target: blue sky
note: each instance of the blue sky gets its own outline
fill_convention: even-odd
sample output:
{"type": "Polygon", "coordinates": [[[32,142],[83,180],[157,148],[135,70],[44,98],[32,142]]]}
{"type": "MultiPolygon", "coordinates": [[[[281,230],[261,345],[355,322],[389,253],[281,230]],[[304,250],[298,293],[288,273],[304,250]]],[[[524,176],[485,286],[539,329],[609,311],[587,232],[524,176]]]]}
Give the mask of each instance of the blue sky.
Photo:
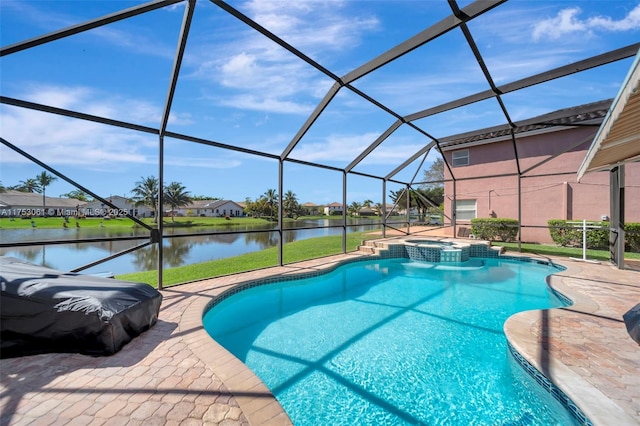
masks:
{"type": "MultiPolygon", "coordinates": [[[[169,131],[280,156],[333,83],[329,78],[208,1],[199,0],[196,7],[168,126],[169,131]]],[[[0,58],[1,95],[157,128],[161,120],[185,5],[174,5],[0,58]]],[[[640,1],[523,1],[511,0],[469,23],[469,28],[497,85],[503,84],[640,41],[640,1]]],[[[359,1],[236,1],[228,3],[340,77],[451,14],[447,1],[359,1]]],[[[158,136],[1,104],[0,109],[0,133],[3,138],[102,196],[128,195],[139,178],[158,174],[158,136]]],[[[459,30],[453,31],[354,82],[353,86],[403,116],[490,88],[459,30]]],[[[169,138],[165,139],[164,182],[179,181],[192,193],[242,201],[247,197],[255,199],[270,188],[277,188],[278,161],[169,138]]],[[[291,158],[344,168],[397,119],[349,90],[341,90],[291,153],[291,158]]],[[[505,95],[503,100],[515,122],[558,109],[615,97],[633,58],[505,95]]],[[[1,43],[3,47],[137,5],[142,2],[98,1],[4,1],[0,2],[1,43]]],[[[417,126],[437,138],[506,122],[494,98],[414,122],[417,126]]],[[[284,162],[284,191],[292,190],[301,202],[327,203],[341,200],[342,173],[284,162]]],[[[353,170],[372,175],[386,175],[432,140],[404,125],[353,170]]],[[[10,186],[39,174],[43,169],[0,145],[2,185],[10,186]]],[[[349,176],[347,201],[382,200],[381,181],[360,176],[349,176]]],[[[420,158],[396,176],[399,181],[419,180],[437,154],[432,152],[420,169],[420,158]]],[[[58,196],[75,188],[60,179],[47,188],[47,195],[58,196]]],[[[389,184],[387,190],[401,189],[399,185],[389,184]]]]}

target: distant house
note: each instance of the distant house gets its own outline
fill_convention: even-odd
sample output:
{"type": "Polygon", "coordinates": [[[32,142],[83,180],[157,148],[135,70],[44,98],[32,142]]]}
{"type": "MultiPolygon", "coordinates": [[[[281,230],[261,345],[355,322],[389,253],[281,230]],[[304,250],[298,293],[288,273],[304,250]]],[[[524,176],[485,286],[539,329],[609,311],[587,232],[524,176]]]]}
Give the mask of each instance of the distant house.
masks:
{"type": "Polygon", "coordinates": [[[244,217],[244,208],[240,204],[230,200],[196,200],[188,205],[180,207],[176,209],[176,215],[181,216],[215,217],[244,217]]]}
{"type": "Polygon", "coordinates": [[[375,216],[379,213],[373,209],[369,207],[363,207],[358,210],[357,215],[362,217],[371,216],[375,216]]]}
{"type": "Polygon", "coordinates": [[[329,204],[324,207],[324,214],[327,215],[339,215],[343,214],[343,207],[342,203],[334,202],[329,204]]]}
{"type": "Polygon", "coordinates": [[[124,197],[116,195],[108,196],[104,198],[116,207],[114,208],[98,200],[84,203],[82,203],[80,207],[80,212],[88,217],[99,217],[124,216],[128,214],[135,217],[153,217],[153,212],[150,207],[143,205],[138,205],[133,201],[124,197]]]}
{"type": "Polygon", "coordinates": [[[10,190],[5,192],[0,193],[0,218],[9,217],[20,217],[73,216],[77,214],[77,209],[83,202],[79,200],[71,198],[60,198],[44,196],[44,206],[42,194],[10,190]]]}
{"type": "MultiPolygon", "coordinates": [[[[494,217],[520,219],[523,241],[545,243],[552,242],[548,228],[548,219],[600,221],[607,220],[610,212],[609,172],[588,173],[578,184],[577,172],[596,133],[611,104],[609,100],[561,110],[516,123],[513,141],[510,129],[503,127],[490,128],[441,139],[441,150],[452,170],[445,168],[445,222],[449,224],[454,216],[458,226],[469,226],[470,219],[494,217]],[[454,205],[454,177],[456,198],[454,205]],[[520,218],[518,209],[520,203],[520,218]]],[[[626,192],[625,221],[640,222],[640,163],[626,164],[626,192]]]]}
{"type": "Polygon", "coordinates": [[[323,210],[323,207],[314,203],[310,202],[307,202],[303,204],[302,203],[302,207],[305,212],[305,216],[306,215],[312,216],[321,214],[323,210]]]}

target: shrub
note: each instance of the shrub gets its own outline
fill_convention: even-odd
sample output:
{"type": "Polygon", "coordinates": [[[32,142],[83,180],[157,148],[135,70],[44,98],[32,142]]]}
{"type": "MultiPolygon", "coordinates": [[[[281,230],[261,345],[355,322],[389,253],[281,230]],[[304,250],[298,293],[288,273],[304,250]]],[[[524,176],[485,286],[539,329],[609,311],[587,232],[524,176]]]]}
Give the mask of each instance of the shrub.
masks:
{"type": "MultiPolygon", "coordinates": [[[[583,242],[582,229],[582,225],[576,221],[556,220],[549,220],[548,224],[551,237],[556,244],[563,246],[582,246],[583,242]]],[[[595,222],[588,222],[587,235],[587,247],[595,249],[606,249],[609,245],[610,221],[595,222]]],[[[626,243],[631,251],[636,251],[640,250],[640,223],[627,223],[624,230],[629,232],[626,236],[626,243]]]]}
{"type": "Polygon", "coordinates": [[[514,219],[504,218],[476,218],[471,220],[471,232],[476,238],[493,241],[498,240],[506,242],[515,240],[518,233],[518,221],[514,219]]]}
{"type": "Polygon", "coordinates": [[[626,243],[630,251],[635,252],[640,252],[640,223],[625,223],[625,229],[626,243]]]}
{"type": "Polygon", "coordinates": [[[548,223],[550,235],[553,241],[560,246],[574,246],[578,242],[582,241],[582,235],[581,230],[576,229],[574,224],[569,224],[567,220],[550,219],[548,223]]]}
{"type": "Polygon", "coordinates": [[[600,248],[608,249],[609,243],[610,223],[604,221],[602,222],[596,222],[591,224],[592,228],[587,228],[587,247],[595,249],[600,248]],[[595,228],[592,226],[599,226],[599,228],[595,228]]]}

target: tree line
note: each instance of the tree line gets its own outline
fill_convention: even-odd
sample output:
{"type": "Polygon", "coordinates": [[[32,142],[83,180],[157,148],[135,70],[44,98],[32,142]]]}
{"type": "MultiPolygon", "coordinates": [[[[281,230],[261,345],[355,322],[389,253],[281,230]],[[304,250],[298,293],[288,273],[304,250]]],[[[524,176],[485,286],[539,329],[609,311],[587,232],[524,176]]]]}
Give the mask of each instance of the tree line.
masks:
{"type": "MultiPolygon", "coordinates": [[[[432,163],[429,169],[424,171],[425,183],[421,184],[418,189],[390,191],[390,198],[399,209],[404,209],[407,205],[407,195],[409,199],[409,208],[416,208],[421,215],[441,211],[444,200],[444,190],[442,182],[444,177],[444,162],[440,159],[432,163]]],[[[245,214],[256,217],[266,217],[273,220],[278,216],[279,196],[275,189],[269,189],[255,200],[248,197],[245,200],[245,214]]],[[[135,204],[148,206],[157,218],[159,186],[159,180],[154,176],[148,176],[135,183],[131,199],[135,204]]],[[[174,181],[163,187],[163,203],[170,206],[172,210],[189,205],[193,200],[219,200],[219,197],[196,196],[190,194],[182,183],[174,181]]],[[[58,178],[44,171],[35,177],[24,180],[13,186],[4,187],[0,181],[0,192],[11,190],[34,193],[41,193],[43,197],[43,206],[45,206],[45,198],[46,188],[58,178]]],[[[283,215],[288,218],[295,218],[312,213],[301,205],[295,193],[289,190],[283,195],[282,201],[283,215]]],[[[349,216],[359,216],[364,208],[368,209],[374,214],[380,217],[383,213],[382,203],[375,203],[371,200],[366,200],[361,203],[355,201],[346,207],[349,216]]],[[[82,201],[91,201],[90,197],[81,190],[77,189],[68,193],[59,195],[61,197],[72,198],[82,201]]]]}
{"type": "MultiPolygon", "coordinates": [[[[43,196],[43,206],[46,206],[46,188],[59,178],[43,171],[34,178],[29,178],[25,180],[21,180],[18,184],[10,186],[4,186],[0,181],[0,192],[15,191],[29,193],[41,193],[43,196]]],[[[156,214],[156,209],[159,186],[159,180],[153,176],[143,178],[135,183],[135,187],[132,191],[133,195],[130,199],[138,205],[148,205],[156,214]]],[[[191,195],[181,183],[177,182],[173,182],[164,186],[163,197],[164,202],[174,208],[186,205],[195,200],[217,200],[221,198],[215,197],[191,195]]],[[[93,201],[93,197],[78,188],[69,192],[59,195],[60,198],[66,198],[75,199],[84,202],[93,201]]]]}
{"type": "MultiPolygon", "coordinates": [[[[265,217],[273,220],[278,216],[279,200],[279,195],[275,189],[269,189],[255,200],[248,197],[245,200],[245,206],[244,210],[247,215],[255,217],[265,217]]],[[[283,209],[283,215],[288,218],[296,218],[300,216],[309,214],[298,201],[296,194],[289,190],[283,195],[282,205],[283,209]]]]}
{"type": "Polygon", "coordinates": [[[58,178],[44,171],[34,177],[19,182],[17,185],[6,187],[0,183],[0,192],[5,192],[8,190],[13,190],[22,192],[37,193],[42,194],[43,206],[46,206],[46,188],[58,178]]]}

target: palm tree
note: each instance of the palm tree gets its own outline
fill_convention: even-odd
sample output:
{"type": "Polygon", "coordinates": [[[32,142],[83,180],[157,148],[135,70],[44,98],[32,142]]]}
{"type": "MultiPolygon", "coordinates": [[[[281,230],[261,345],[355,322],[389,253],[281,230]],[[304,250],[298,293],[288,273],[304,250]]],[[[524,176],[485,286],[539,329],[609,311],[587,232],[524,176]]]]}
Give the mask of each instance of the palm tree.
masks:
{"type": "Polygon", "coordinates": [[[284,210],[287,217],[292,218],[296,215],[299,209],[299,204],[295,194],[290,190],[284,194],[283,205],[284,210]]]}
{"type": "Polygon", "coordinates": [[[263,194],[262,198],[264,199],[268,211],[268,215],[272,218],[276,216],[276,211],[278,204],[278,195],[276,189],[269,189],[263,194]]]}
{"type": "Polygon", "coordinates": [[[254,202],[252,202],[252,204],[250,208],[253,213],[254,217],[259,217],[261,218],[267,214],[268,206],[267,208],[266,199],[262,196],[259,198],[254,202]]]}
{"type": "Polygon", "coordinates": [[[32,178],[30,178],[24,181],[20,181],[18,186],[12,187],[21,192],[27,192],[31,193],[40,192],[40,188],[36,179],[32,178]]]}
{"type": "Polygon", "coordinates": [[[171,221],[174,222],[174,211],[176,208],[188,205],[191,203],[191,199],[189,195],[189,191],[187,191],[185,186],[178,182],[172,182],[164,187],[164,201],[171,206],[171,221]]]}
{"type": "Polygon", "coordinates": [[[35,179],[42,193],[43,205],[44,208],[46,205],[45,197],[46,191],[46,187],[59,178],[49,174],[45,171],[44,171],[37,175],[35,179]]]}
{"type": "Polygon", "coordinates": [[[71,198],[79,200],[84,202],[89,201],[89,198],[87,194],[83,191],[79,189],[78,189],[62,194],[60,194],[61,199],[62,198],[71,198]]]}
{"type": "Polygon", "coordinates": [[[131,191],[133,195],[132,199],[136,205],[145,205],[150,207],[153,213],[154,220],[157,224],[157,208],[159,188],[159,184],[158,179],[153,176],[150,176],[145,178],[143,176],[141,181],[136,182],[136,187],[131,191]]]}
{"type": "Polygon", "coordinates": [[[348,207],[348,211],[350,216],[356,216],[358,215],[361,208],[362,208],[362,204],[361,204],[358,202],[354,201],[348,207]]]}
{"type": "Polygon", "coordinates": [[[378,202],[373,205],[372,210],[377,214],[375,215],[382,216],[383,214],[383,204],[378,202]]]}
{"type": "Polygon", "coordinates": [[[7,191],[7,189],[0,181],[0,193],[3,193],[7,191]]]}

